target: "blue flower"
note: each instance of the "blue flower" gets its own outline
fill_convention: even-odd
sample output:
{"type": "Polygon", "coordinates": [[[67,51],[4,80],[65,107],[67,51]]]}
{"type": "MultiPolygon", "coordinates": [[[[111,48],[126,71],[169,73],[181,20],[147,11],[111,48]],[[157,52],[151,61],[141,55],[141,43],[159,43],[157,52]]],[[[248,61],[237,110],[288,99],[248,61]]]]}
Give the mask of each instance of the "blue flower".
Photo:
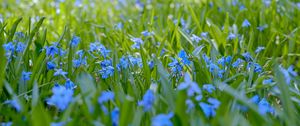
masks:
{"type": "Polygon", "coordinates": [[[142,34],[142,35],[146,37],[154,35],[154,32],[144,31],[140,33],[142,34]]]}
{"type": "Polygon", "coordinates": [[[151,70],[152,69],[154,68],[154,61],[149,61],[148,64],[151,70]]]}
{"type": "Polygon", "coordinates": [[[286,69],[281,66],[280,65],[280,69],[284,76],[287,84],[290,84],[292,77],[293,77],[297,76],[297,72],[296,72],[292,69],[294,69],[294,66],[292,65],[287,69],[286,69]]]}
{"type": "Polygon", "coordinates": [[[98,44],[101,44],[98,42],[93,42],[95,43],[90,43],[89,48],[90,53],[91,52],[98,51],[99,48],[98,44]]]}
{"type": "Polygon", "coordinates": [[[202,57],[204,60],[206,64],[210,64],[211,62],[209,57],[205,54],[203,54],[202,57]]]}
{"type": "Polygon", "coordinates": [[[120,59],[120,61],[118,65],[119,66],[123,69],[124,69],[128,68],[129,64],[128,59],[126,57],[122,56],[120,59]]]}
{"type": "Polygon", "coordinates": [[[208,32],[202,32],[201,35],[201,37],[206,38],[208,38],[208,32]]]}
{"type": "Polygon", "coordinates": [[[49,125],[52,126],[63,126],[67,123],[65,122],[53,122],[49,125]]]}
{"type": "Polygon", "coordinates": [[[232,64],[233,69],[234,68],[238,67],[245,61],[239,58],[232,64]]]}
{"type": "Polygon", "coordinates": [[[297,72],[295,71],[294,70],[294,66],[292,65],[286,70],[290,73],[289,74],[293,76],[293,77],[298,76],[297,72]]]}
{"type": "Polygon", "coordinates": [[[102,45],[100,45],[99,48],[101,54],[104,58],[108,57],[110,52],[112,52],[108,49],[106,49],[106,47],[102,45]]]}
{"type": "Polygon", "coordinates": [[[3,103],[5,104],[9,104],[10,105],[14,108],[15,108],[16,111],[19,112],[22,110],[22,107],[17,98],[16,97],[11,100],[8,100],[3,103]]]}
{"type": "Polygon", "coordinates": [[[143,97],[142,101],[139,101],[138,104],[139,106],[143,106],[144,107],[144,111],[146,112],[150,111],[152,107],[154,104],[155,100],[155,96],[153,92],[154,91],[148,90],[147,90],[143,97]]]}
{"type": "Polygon", "coordinates": [[[101,94],[98,98],[98,103],[101,104],[105,103],[109,101],[113,101],[115,96],[113,92],[109,91],[105,91],[101,92],[101,94]]]}
{"type": "Polygon", "coordinates": [[[225,60],[225,62],[229,64],[230,62],[231,64],[232,58],[231,56],[227,56],[225,60]]]}
{"type": "Polygon", "coordinates": [[[203,87],[203,89],[210,93],[211,93],[216,90],[215,86],[214,86],[211,84],[204,84],[203,87]]]}
{"type": "Polygon", "coordinates": [[[214,98],[208,98],[207,102],[208,100],[208,104],[209,102],[215,110],[216,109],[220,106],[221,102],[218,100],[214,98]]]}
{"type": "Polygon", "coordinates": [[[47,63],[47,69],[50,70],[55,69],[56,68],[56,64],[54,62],[50,61],[48,62],[47,63]]]}
{"type": "Polygon", "coordinates": [[[192,112],[192,111],[195,107],[195,105],[191,99],[187,99],[185,102],[187,106],[187,110],[186,111],[187,113],[192,112]]]}
{"type": "Polygon", "coordinates": [[[267,79],[264,79],[262,83],[264,84],[264,85],[273,83],[273,79],[271,78],[267,79]]]}
{"type": "Polygon", "coordinates": [[[77,36],[73,36],[71,40],[71,46],[74,47],[78,46],[79,42],[80,44],[81,39],[77,36]]]}
{"type": "Polygon", "coordinates": [[[55,76],[60,76],[58,75],[64,76],[68,73],[66,72],[61,69],[56,69],[54,75],[55,76]]]}
{"type": "Polygon", "coordinates": [[[198,85],[197,83],[192,81],[190,76],[187,72],[184,77],[184,82],[180,83],[178,87],[176,88],[179,90],[189,89],[187,91],[187,95],[189,96],[193,96],[195,94],[199,95],[200,93],[201,95],[201,90],[198,85]]]}
{"type": "Polygon", "coordinates": [[[25,44],[21,43],[23,42],[19,42],[17,43],[16,52],[21,53],[22,53],[25,48],[25,44]]]}
{"type": "Polygon", "coordinates": [[[143,45],[144,41],[140,38],[131,38],[130,40],[134,42],[134,45],[133,43],[132,48],[139,49],[140,49],[141,45],[143,45]]]}
{"type": "Polygon", "coordinates": [[[6,44],[3,44],[3,48],[7,51],[14,52],[14,48],[15,48],[13,43],[11,42],[10,42],[6,44]]]}
{"type": "Polygon", "coordinates": [[[220,69],[216,64],[212,63],[210,63],[208,67],[209,67],[209,70],[212,74],[212,72],[217,71],[217,73],[220,69]]]}
{"type": "Polygon", "coordinates": [[[128,58],[131,64],[134,66],[136,65],[141,68],[142,66],[142,59],[141,58],[137,58],[132,56],[128,56],[128,58]]]}
{"type": "Polygon", "coordinates": [[[59,49],[55,46],[54,45],[47,47],[46,45],[45,49],[46,47],[46,54],[47,56],[51,56],[54,57],[54,55],[59,53],[59,49]]]}
{"type": "Polygon", "coordinates": [[[184,50],[181,50],[178,54],[178,56],[182,59],[180,60],[184,63],[182,64],[189,65],[190,65],[191,62],[189,60],[187,54],[184,50]]]}
{"type": "Polygon", "coordinates": [[[112,61],[110,60],[104,60],[100,63],[101,67],[107,67],[112,65],[112,61]]]}
{"type": "Polygon", "coordinates": [[[69,79],[67,79],[65,85],[66,89],[72,89],[72,90],[76,88],[77,86],[69,79]]]}
{"type": "Polygon", "coordinates": [[[22,77],[20,78],[24,81],[26,81],[30,80],[30,76],[32,73],[31,72],[27,72],[23,71],[22,73],[22,77]]]}
{"type": "Polygon", "coordinates": [[[195,42],[198,43],[200,43],[198,42],[202,40],[203,39],[198,36],[194,34],[192,34],[192,37],[190,39],[195,42]]]}
{"type": "Polygon", "coordinates": [[[173,126],[173,124],[170,119],[172,118],[174,114],[172,113],[168,113],[170,114],[161,114],[157,115],[154,117],[153,117],[151,121],[152,121],[152,122],[151,126],[173,126]]]}
{"type": "Polygon", "coordinates": [[[116,109],[115,107],[111,113],[112,125],[114,126],[118,126],[119,118],[119,112],[120,114],[119,108],[116,107],[116,109]]]}
{"type": "Polygon", "coordinates": [[[257,47],[257,49],[255,51],[255,53],[258,53],[265,49],[265,47],[262,47],[261,46],[257,47]]]}
{"type": "Polygon", "coordinates": [[[257,104],[258,104],[260,99],[259,95],[257,95],[253,96],[250,100],[250,102],[257,104]]]}
{"type": "Polygon", "coordinates": [[[248,63],[249,62],[252,60],[253,60],[253,59],[250,53],[248,52],[243,53],[242,55],[248,63]]]}
{"type": "Polygon", "coordinates": [[[222,64],[220,65],[225,66],[226,62],[226,58],[225,57],[221,57],[218,61],[218,64],[222,64]]]}
{"type": "Polygon", "coordinates": [[[207,118],[212,117],[214,117],[216,114],[214,107],[212,105],[202,102],[199,103],[199,104],[204,113],[207,118]]]}
{"type": "Polygon", "coordinates": [[[108,67],[104,67],[99,71],[102,76],[103,79],[105,79],[109,77],[109,76],[113,76],[114,71],[114,67],[110,66],[106,66],[108,67]]]}
{"type": "Polygon", "coordinates": [[[267,25],[268,24],[257,27],[257,29],[261,32],[269,26],[267,25]]]}
{"type": "Polygon", "coordinates": [[[82,58],[81,58],[73,60],[73,66],[76,68],[80,67],[82,65],[86,65],[87,64],[86,57],[82,58]]]}
{"type": "Polygon", "coordinates": [[[69,89],[68,89],[64,86],[63,86],[56,84],[55,85],[52,89],[53,94],[48,100],[47,98],[47,103],[48,105],[52,105],[56,106],[60,110],[65,110],[68,106],[71,101],[72,101],[73,97],[73,90],[69,89]]]}
{"type": "Polygon", "coordinates": [[[242,27],[247,27],[251,26],[250,22],[246,19],[245,19],[242,24],[242,27]]]}
{"type": "Polygon", "coordinates": [[[263,72],[262,71],[262,67],[257,63],[249,62],[247,66],[247,69],[249,69],[249,71],[252,66],[253,64],[254,66],[254,72],[259,73],[263,72]]]}
{"type": "Polygon", "coordinates": [[[229,40],[233,40],[237,37],[236,34],[232,33],[230,33],[227,38],[229,40]]]}
{"type": "Polygon", "coordinates": [[[271,106],[265,98],[264,98],[258,103],[258,107],[259,113],[262,115],[266,115],[264,114],[269,113],[274,114],[275,112],[274,108],[271,106]]]}
{"type": "MultiPolygon", "coordinates": [[[[13,123],[11,122],[1,122],[0,125],[3,126],[12,126],[13,123]]],[[[1,21],[1,20],[0,19],[0,21],[1,21]]]]}

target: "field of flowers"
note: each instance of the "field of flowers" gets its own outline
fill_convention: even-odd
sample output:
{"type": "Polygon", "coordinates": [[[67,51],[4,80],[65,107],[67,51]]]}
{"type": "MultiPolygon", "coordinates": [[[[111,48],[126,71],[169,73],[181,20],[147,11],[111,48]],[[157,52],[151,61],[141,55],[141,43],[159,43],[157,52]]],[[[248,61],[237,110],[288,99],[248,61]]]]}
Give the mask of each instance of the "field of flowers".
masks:
{"type": "Polygon", "coordinates": [[[300,3],[295,0],[1,0],[0,7],[0,126],[91,126],[190,126],[211,125],[234,126],[278,126],[282,125],[293,126],[300,126],[300,79],[299,75],[300,67],[300,3]]]}

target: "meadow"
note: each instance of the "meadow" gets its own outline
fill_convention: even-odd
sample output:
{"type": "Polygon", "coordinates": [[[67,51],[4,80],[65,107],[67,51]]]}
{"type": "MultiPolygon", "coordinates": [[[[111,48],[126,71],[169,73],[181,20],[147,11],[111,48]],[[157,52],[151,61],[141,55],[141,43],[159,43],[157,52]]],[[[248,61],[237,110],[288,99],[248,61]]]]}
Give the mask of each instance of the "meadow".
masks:
{"type": "Polygon", "coordinates": [[[114,126],[225,126],[300,126],[300,79],[299,75],[300,67],[300,3],[295,0],[0,0],[0,126],[7,126],[114,126]]]}

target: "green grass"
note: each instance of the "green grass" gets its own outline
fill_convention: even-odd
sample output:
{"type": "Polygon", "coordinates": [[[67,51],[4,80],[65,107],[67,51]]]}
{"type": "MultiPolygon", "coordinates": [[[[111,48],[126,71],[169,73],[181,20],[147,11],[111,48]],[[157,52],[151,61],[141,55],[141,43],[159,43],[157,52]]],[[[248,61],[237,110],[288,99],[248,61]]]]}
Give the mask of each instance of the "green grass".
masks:
{"type": "Polygon", "coordinates": [[[49,0],[41,0],[34,2],[25,0],[18,3],[14,0],[5,0],[0,3],[0,16],[2,20],[0,26],[0,122],[7,122],[12,121],[14,125],[48,125],[52,122],[67,122],[67,125],[112,125],[112,117],[104,113],[97,100],[101,93],[109,90],[115,92],[115,100],[105,104],[109,112],[118,106],[120,115],[118,121],[120,126],[127,125],[151,125],[152,118],[159,114],[173,112],[172,122],[174,126],[189,125],[275,125],[286,125],[293,126],[300,125],[299,117],[300,105],[299,76],[291,76],[291,84],[286,84],[286,77],[281,69],[293,65],[298,73],[300,66],[299,58],[300,54],[300,34],[299,30],[300,22],[300,9],[294,0],[273,1],[266,7],[262,0],[239,0],[236,6],[232,5],[232,0],[153,0],[150,4],[145,0],[141,0],[145,5],[142,11],[138,8],[133,0],[128,0],[127,5],[123,5],[114,0],[82,0],[82,6],[75,6],[74,0],[66,0],[59,4],[49,0]],[[188,97],[185,91],[175,89],[179,84],[184,81],[184,77],[175,78],[168,64],[172,62],[171,58],[180,59],[177,55],[180,50],[186,51],[192,64],[183,66],[183,74],[188,72],[200,88],[205,84],[213,84],[217,89],[211,94],[202,90],[203,99],[204,103],[210,96],[217,99],[222,103],[216,111],[216,117],[207,118],[198,103],[194,100],[195,108],[192,112],[186,113],[187,106],[185,102],[188,97]],[[64,111],[59,111],[56,107],[47,105],[46,100],[52,96],[52,88],[55,83],[64,84],[67,78],[60,76],[53,76],[55,70],[47,70],[46,62],[53,60],[65,71],[69,73],[65,76],[78,86],[74,91],[73,100],[64,111]],[[241,54],[248,52],[253,56],[253,61],[262,66],[263,72],[259,74],[254,71],[254,67],[247,69],[245,64],[241,69],[232,68],[230,64],[222,78],[218,78],[216,72],[210,72],[202,56],[204,54],[208,55],[213,63],[217,63],[222,56],[232,56],[234,62],[237,58],[245,59],[241,54]],[[112,76],[105,79],[101,78],[99,63],[105,59],[98,53],[88,53],[90,43],[98,41],[111,51],[109,57],[115,70],[112,76]],[[23,32],[25,37],[19,40],[27,45],[22,53],[16,53],[14,58],[10,61],[7,60],[3,44],[11,42],[17,39],[16,32],[23,32]],[[275,110],[274,114],[261,115],[257,105],[249,102],[250,97],[259,94],[261,98],[265,98],[275,110]],[[117,65],[121,57],[129,54],[141,58],[142,67],[134,66],[118,72],[117,65]],[[156,100],[151,110],[147,113],[137,104],[148,89],[154,90],[156,100]],[[46,55],[45,47],[50,45],[57,41],[66,52],[66,56],[52,58],[46,55]],[[87,65],[74,68],[73,60],[80,57],[75,53],[79,50],[85,50],[84,54],[87,58],[87,65]],[[141,49],[132,49],[131,37],[140,37],[145,41],[141,49]],[[16,99],[22,107],[21,112],[17,111],[4,101],[16,99]],[[191,39],[192,33],[199,36],[203,32],[208,32],[210,38],[204,38],[198,43],[191,39]],[[28,71],[32,72],[30,79],[24,83],[21,79],[22,71],[28,71]],[[70,41],[76,35],[82,39],[77,47],[72,47],[70,41]],[[142,36],[141,32],[146,30],[153,31],[155,35],[147,37],[142,36]],[[274,83],[265,85],[262,80],[273,77],[274,83]],[[246,18],[251,24],[249,28],[242,27],[242,23],[246,18]],[[229,33],[239,34],[239,38],[228,40],[229,33]],[[248,107],[248,112],[243,112],[238,109],[239,104],[248,107]],[[257,54],[255,52],[258,46],[264,46],[264,50],[257,54]],[[148,61],[153,61],[155,65],[153,69],[148,68],[148,61]],[[268,25],[262,32],[256,28],[264,25],[268,25]],[[124,24],[122,29],[117,28],[118,23],[124,24]],[[187,26],[183,27],[181,19],[185,20],[187,26]],[[246,9],[239,10],[242,4],[246,9]],[[165,54],[160,54],[164,48],[165,54]],[[274,87],[279,92],[274,92],[274,87]]]}

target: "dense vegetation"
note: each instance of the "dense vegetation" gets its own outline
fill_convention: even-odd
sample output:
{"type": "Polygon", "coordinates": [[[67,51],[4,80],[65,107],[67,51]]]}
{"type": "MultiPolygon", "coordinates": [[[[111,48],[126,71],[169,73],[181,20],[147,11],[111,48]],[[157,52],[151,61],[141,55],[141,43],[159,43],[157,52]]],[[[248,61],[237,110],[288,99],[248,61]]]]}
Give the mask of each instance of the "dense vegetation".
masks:
{"type": "Polygon", "coordinates": [[[78,125],[149,126],[180,126],[219,125],[230,126],[265,125],[269,126],[284,125],[295,126],[300,124],[299,116],[300,108],[299,73],[300,39],[300,2],[288,0],[136,0],[26,0],[1,0],[0,9],[0,125],[5,126],[14,125],[18,126],[27,125],[39,126],[48,125],[56,126],[69,125],[78,125]]]}

